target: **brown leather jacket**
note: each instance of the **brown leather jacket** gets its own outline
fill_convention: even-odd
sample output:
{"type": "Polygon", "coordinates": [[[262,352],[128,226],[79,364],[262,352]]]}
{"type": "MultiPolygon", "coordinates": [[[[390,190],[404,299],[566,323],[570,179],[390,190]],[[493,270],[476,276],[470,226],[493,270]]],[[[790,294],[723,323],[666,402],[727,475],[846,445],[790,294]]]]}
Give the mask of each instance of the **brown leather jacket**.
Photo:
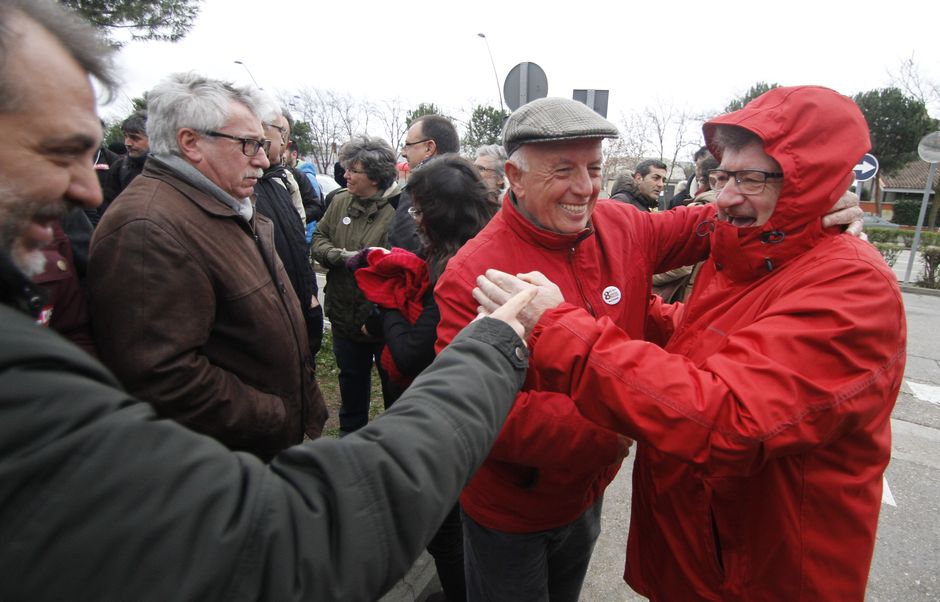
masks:
{"type": "Polygon", "coordinates": [[[93,326],[100,355],[131,393],[153,404],[159,413],[217,439],[233,450],[248,451],[267,460],[280,450],[301,441],[305,432],[312,437],[319,436],[327,413],[315,378],[299,303],[273,247],[273,223],[256,213],[250,225],[223,202],[179,178],[174,171],[159,162],[149,161],[145,169],[117,199],[98,226],[92,243],[89,273],[93,326]]]}

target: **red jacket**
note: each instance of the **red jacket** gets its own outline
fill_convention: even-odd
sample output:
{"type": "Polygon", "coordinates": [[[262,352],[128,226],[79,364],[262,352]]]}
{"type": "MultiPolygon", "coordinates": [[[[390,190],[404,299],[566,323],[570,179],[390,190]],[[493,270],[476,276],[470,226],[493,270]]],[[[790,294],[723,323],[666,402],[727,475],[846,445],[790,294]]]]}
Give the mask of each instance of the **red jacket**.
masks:
{"type": "MultiPolygon", "coordinates": [[[[508,195],[499,214],[451,259],[434,292],[440,311],[437,348],[439,352],[476,314],[477,304],[471,296],[476,277],[490,267],[513,273],[540,270],[560,286],[567,300],[599,317],[606,316],[635,337],[642,338],[653,273],[695,262],[707,251],[707,237],[694,236],[693,229],[709,211],[706,207],[646,215],[625,204],[598,200],[592,216],[593,228],[570,236],[539,229],[521,215],[508,195]]],[[[540,379],[532,370],[488,458],[462,493],[461,503],[465,511],[483,526],[507,532],[532,532],[559,527],[577,518],[600,497],[619,469],[617,435],[582,418],[569,396],[541,390],[540,379]]]]}
{"type": "Polygon", "coordinates": [[[881,501],[883,473],[890,457],[890,415],[900,387],[905,361],[905,317],[895,275],[869,243],[822,229],[819,219],[846,188],[846,176],[868,147],[867,125],[851,100],[820,88],[783,88],[705,126],[707,140],[715,123],[738,124],[759,135],[787,175],[774,214],[766,225],[739,230],[726,223],[715,223],[712,257],[705,264],[676,330],[665,351],[567,304],[545,314],[532,334],[533,361],[545,388],[570,393],[587,418],[638,439],[626,578],[634,589],[654,600],[863,600],[881,501]]]}

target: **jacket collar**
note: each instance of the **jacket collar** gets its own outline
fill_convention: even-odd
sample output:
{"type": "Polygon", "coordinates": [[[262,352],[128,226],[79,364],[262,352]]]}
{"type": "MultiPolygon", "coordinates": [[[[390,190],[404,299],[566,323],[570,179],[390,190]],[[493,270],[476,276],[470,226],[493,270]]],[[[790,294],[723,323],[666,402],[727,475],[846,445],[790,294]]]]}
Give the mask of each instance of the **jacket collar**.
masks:
{"type": "Polygon", "coordinates": [[[209,213],[221,216],[231,216],[232,211],[249,224],[254,213],[249,199],[236,199],[224,191],[186,161],[177,155],[170,153],[153,154],[145,166],[145,171],[178,189],[204,210],[209,213]],[[194,189],[199,194],[193,194],[194,189]]]}
{"type": "Polygon", "coordinates": [[[351,201],[347,211],[348,215],[353,218],[376,213],[390,203],[393,198],[401,193],[401,189],[396,181],[388,188],[369,197],[359,197],[350,193],[351,201]]]}

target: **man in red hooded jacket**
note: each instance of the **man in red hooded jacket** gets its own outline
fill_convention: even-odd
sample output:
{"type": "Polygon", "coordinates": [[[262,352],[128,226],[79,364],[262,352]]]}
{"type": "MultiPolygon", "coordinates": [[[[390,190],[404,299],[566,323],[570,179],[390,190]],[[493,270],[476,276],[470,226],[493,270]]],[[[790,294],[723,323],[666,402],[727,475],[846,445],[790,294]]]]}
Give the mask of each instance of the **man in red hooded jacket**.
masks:
{"type": "MultiPolygon", "coordinates": [[[[662,314],[660,328],[675,331],[664,349],[632,337],[606,318],[596,319],[583,309],[561,301],[561,292],[539,273],[524,277],[543,289],[530,307],[528,319],[537,322],[529,345],[542,388],[568,394],[587,419],[638,440],[625,580],[637,591],[653,600],[864,600],[882,493],[882,476],[890,457],[890,415],[904,374],[906,334],[904,309],[895,277],[873,246],[822,226],[819,218],[845,190],[857,161],[870,147],[868,129],[860,110],[850,99],[822,87],[773,89],[737,112],[718,117],[703,126],[707,145],[721,163],[710,175],[719,191],[717,216],[710,221],[712,248],[688,306],[662,314]]],[[[490,271],[474,295],[488,309],[525,282],[506,274],[490,271]]]]}

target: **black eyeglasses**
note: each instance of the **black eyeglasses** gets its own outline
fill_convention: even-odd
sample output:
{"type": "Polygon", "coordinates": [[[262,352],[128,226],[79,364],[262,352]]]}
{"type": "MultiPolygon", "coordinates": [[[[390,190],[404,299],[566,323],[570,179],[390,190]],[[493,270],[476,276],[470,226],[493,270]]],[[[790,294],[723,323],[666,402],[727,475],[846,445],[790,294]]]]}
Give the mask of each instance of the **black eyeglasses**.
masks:
{"type": "Polygon", "coordinates": [[[482,165],[475,165],[476,168],[480,173],[484,175],[489,172],[498,173],[499,171],[498,169],[490,168],[486,167],[482,165]]]}
{"type": "Polygon", "coordinates": [[[282,140],[287,141],[288,134],[288,130],[286,127],[282,127],[272,123],[264,123],[263,121],[263,126],[268,127],[274,128],[280,133],[282,140]]]}
{"type": "Polygon", "coordinates": [[[719,169],[713,169],[708,171],[708,177],[711,188],[717,191],[721,191],[729,182],[733,178],[741,193],[747,195],[753,195],[760,194],[764,189],[768,179],[776,179],[783,178],[784,174],[781,172],[770,172],[758,170],[747,170],[731,171],[719,169]]]}
{"type": "Polygon", "coordinates": [[[240,142],[242,146],[242,153],[248,157],[254,157],[260,149],[264,149],[266,154],[269,150],[271,145],[271,141],[266,139],[262,140],[235,136],[211,130],[206,130],[202,132],[205,136],[224,138],[240,142]]]}
{"type": "Polygon", "coordinates": [[[425,139],[419,140],[418,141],[410,142],[405,141],[403,144],[402,149],[406,149],[411,146],[419,144],[430,141],[430,137],[425,139]]]}

